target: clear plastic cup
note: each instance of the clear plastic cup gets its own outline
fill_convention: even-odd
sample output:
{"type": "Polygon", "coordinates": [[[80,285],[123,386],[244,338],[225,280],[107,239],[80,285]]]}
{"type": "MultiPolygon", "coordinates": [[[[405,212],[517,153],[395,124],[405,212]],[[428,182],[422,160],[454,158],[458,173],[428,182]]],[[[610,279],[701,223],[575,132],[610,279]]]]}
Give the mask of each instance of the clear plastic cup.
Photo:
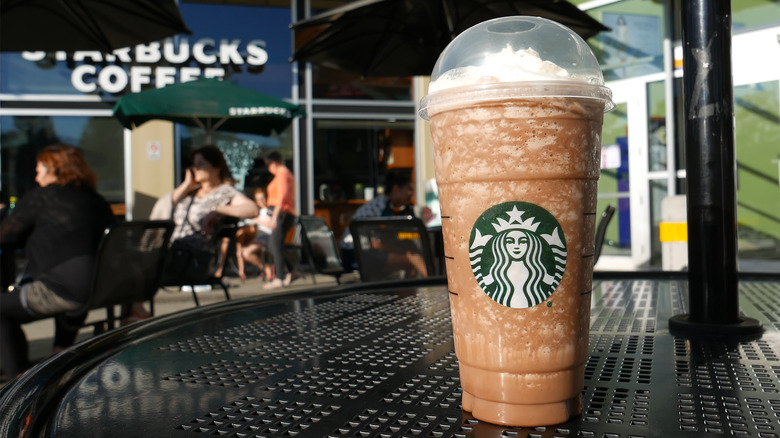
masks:
{"type": "Polygon", "coordinates": [[[519,16],[500,18],[480,23],[456,37],[442,53],[432,72],[429,93],[421,102],[421,116],[430,120],[436,177],[439,192],[455,346],[463,392],[463,408],[479,420],[514,426],[543,426],[561,423],[580,413],[588,339],[597,195],[603,113],[614,106],[593,53],[582,39],[566,27],[543,18],[519,16]]]}

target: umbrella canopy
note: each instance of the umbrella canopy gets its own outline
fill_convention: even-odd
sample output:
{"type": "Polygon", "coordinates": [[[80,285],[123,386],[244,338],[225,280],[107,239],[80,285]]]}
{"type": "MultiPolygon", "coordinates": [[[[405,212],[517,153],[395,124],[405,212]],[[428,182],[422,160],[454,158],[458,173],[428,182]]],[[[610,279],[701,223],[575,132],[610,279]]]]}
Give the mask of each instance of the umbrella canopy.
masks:
{"type": "Polygon", "coordinates": [[[175,0],[0,0],[0,51],[7,52],[30,51],[86,51],[97,50],[107,53],[117,49],[158,40],[180,33],[192,34],[183,21],[175,0]]]}
{"type": "Polygon", "coordinates": [[[295,48],[292,60],[310,62],[366,76],[396,76],[429,75],[439,55],[453,38],[473,25],[489,19],[514,15],[530,15],[550,19],[567,26],[585,39],[601,31],[609,29],[567,1],[541,0],[360,0],[293,24],[295,48]]]}
{"type": "Polygon", "coordinates": [[[205,129],[209,138],[212,132],[217,129],[226,131],[265,135],[269,135],[273,131],[280,132],[287,128],[294,117],[303,116],[306,112],[294,104],[223,80],[202,78],[194,81],[176,84],[126,95],[120,98],[114,108],[114,114],[123,126],[130,129],[151,120],[165,120],[205,129]]]}

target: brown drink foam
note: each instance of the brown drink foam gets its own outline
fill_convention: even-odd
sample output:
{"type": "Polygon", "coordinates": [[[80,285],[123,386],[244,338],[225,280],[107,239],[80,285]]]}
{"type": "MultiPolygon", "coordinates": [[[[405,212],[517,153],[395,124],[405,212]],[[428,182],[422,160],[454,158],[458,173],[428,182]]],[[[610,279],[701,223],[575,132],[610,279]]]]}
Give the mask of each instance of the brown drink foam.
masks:
{"type": "MultiPolygon", "coordinates": [[[[604,102],[596,99],[542,97],[475,103],[467,107],[440,108],[429,112],[436,174],[442,211],[444,239],[456,355],[459,361],[464,408],[480,420],[514,426],[537,426],[561,423],[580,412],[587,350],[594,246],[595,212],[604,102]],[[552,246],[563,246],[564,262],[547,263],[544,287],[550,295],[526,308],[513,308],[499,302],[506,296],[496,291],[498,274],[478,267],[487,262],[488,244],[476,250],[474,228],[491,208],[499,213],[475,238],[485,240],[503,230],[523,228],[543,237],[552,246]],[[544,210],[558,222],[547,226],[544,210]],[[553,228],[559,229],[562,239],[555,239],[553,228]]],[[[512,278],[530,278],[530,268],[512,278]]]]}

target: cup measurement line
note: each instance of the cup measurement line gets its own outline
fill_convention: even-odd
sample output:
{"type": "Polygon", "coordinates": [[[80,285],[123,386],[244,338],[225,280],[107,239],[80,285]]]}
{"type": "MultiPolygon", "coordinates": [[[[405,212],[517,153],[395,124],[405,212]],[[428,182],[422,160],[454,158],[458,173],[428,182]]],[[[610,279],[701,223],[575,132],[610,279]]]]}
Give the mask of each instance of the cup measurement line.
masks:
{"type": "Polygon", "coordinates": [[[452,292],[454,291],[448,289],[448,293],[452,295],[456,295],[457,297],[458,293],[454,292],[452,292]]]}
{"type": "Polygon", "coordinates": [[[582,292],[579,294],[582,296],[584,296],[592,294],[592,289],[590,290],[586,290],[588,291],[582,292]]]}

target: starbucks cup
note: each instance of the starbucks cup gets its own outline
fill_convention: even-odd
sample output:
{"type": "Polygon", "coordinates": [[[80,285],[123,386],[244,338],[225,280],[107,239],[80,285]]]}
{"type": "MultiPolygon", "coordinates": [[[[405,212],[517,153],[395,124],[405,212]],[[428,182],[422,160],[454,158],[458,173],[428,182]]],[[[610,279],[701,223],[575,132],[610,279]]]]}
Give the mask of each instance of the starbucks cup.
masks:
{"type": "Polygon", "coordinates": [[[479,420],[513,426],[541,426],[557,424],[581,413],[585,363],[587,356],[597,194],[603,114],[614,106],[593,53],[582,39],[566,27],[539,17],[515,16],[482,22],[456,37],[442,53],[433,70],[428,95],[422,98],[420,116],[430,121],[436,178],[439,191],[455,347],[463,392],[462,408],[479,420]]]}

